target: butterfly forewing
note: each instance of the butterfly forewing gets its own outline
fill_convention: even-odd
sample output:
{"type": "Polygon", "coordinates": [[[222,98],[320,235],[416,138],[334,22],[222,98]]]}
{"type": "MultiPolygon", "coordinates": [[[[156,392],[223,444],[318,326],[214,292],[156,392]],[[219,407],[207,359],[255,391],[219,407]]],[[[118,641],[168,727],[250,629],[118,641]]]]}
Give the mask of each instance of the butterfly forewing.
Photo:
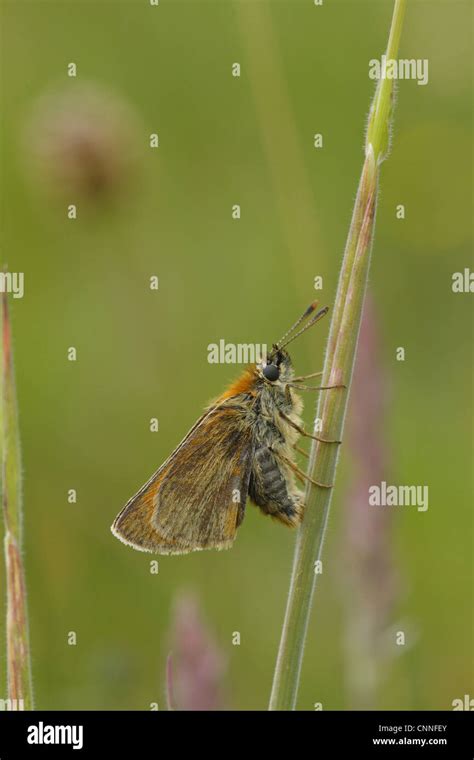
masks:
{"type": "Polygon", "coordinates": [[[141,490],[124,508],[115,521],[112,531],[122,540],[141,550],[167,554],[179,554],[201,549],[228,548],[234,540],[237,527],[243,519],[248,487],[252,454],[252,432],[241,409],[221,404],[203,416],[169,458],[141,490]]]}

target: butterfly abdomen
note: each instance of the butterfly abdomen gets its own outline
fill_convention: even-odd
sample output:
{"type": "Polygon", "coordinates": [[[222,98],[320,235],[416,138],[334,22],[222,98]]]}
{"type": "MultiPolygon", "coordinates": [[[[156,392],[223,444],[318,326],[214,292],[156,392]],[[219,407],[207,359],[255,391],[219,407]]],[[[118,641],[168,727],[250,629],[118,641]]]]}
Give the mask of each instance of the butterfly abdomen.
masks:
{"type": "Polygon", "coordinates": [[[268,439],[257,443],[255,448],[249,485],[249,497],[264,513],[276,518],[289,525],[298,525],[301,520],[302,509],[301,502],[301,494],[294,484],[293,472],[278,458],[279,443],[275,442],[269,445],[268,439]]]}
{"type": "Polygon", "coordinates": [[[299,524],[301,517],[300,494],[284,471],[275,454],[267,445],[263,444],[255,451],[249,486],[249,497],[263,512],[291,525],[299,524]]]}

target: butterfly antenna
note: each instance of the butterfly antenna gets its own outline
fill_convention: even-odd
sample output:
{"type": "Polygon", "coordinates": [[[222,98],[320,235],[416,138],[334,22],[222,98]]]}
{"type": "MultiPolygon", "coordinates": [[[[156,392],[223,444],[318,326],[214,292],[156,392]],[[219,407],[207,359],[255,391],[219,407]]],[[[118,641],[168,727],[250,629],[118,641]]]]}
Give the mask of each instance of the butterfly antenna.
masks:
{"type": "Polygon", "coordinates": [[[313,301],[307,308],[304,312],[289,329],[276,344],[274,344],[277,349],[282,347],[283,343],[286,339],[303,321],[315,311],[318,305],[318,301],[313,301]]]}
{"type": "MultiPolygon", "coordinates": [[[[294,335],[289,338],[286,342],[278,344],[277,348],[280,349],[287,346],[303,333],[315,324],[323,317],[326,315],[329,310],[329,307],[325,307],[316,313],[317,314],[301,329],[294,335]]],[[[291,331],[286,334],[288,335],[291,331]]]]}

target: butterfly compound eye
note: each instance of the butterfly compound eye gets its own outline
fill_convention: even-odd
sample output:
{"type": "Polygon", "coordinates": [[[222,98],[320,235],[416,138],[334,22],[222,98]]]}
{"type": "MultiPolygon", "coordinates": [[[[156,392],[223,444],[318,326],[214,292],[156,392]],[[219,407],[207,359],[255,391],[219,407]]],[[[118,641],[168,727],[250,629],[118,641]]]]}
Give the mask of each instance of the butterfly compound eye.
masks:
{"type": "Polygon", "coordinates": [[[262,371],[265,378],[270,381],[276,381],[279,377],[279,371],[278,367],[273,364],[269,364],[264,367],[262,371]]]}

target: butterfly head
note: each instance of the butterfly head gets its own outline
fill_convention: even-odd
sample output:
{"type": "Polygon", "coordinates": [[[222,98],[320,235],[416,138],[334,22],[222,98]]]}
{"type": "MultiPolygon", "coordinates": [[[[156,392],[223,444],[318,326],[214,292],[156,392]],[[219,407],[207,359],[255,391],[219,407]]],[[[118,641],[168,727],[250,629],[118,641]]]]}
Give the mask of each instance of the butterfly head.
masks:
{"type": "Polygon", "coordinates": [[[289,354],[283,349],[317,322],[327,313],[329,308],[325,307],[312,316],[317,307],[317,301],[311,303],[301,316],[291,327],[277,343],[273,344],[272,349],[266,360],[261,363],[257,368],[261,377],[270,384],[274,384],[291,382],[294,376],[292,364],[289,354]],[[297,328],[303,323],[305,324],[298,331],[297,328]]]}
{"type": "Polygon", "coordinates": [[[289,355],[285,350],[281,349],[274,345],[271,351],[268,355],[265,361],[263,361],[259,368],[262,376],[264,380],[272,384],[279,381],[282,383],[289,382],[293,376],[293,366],[289,355]]]}

